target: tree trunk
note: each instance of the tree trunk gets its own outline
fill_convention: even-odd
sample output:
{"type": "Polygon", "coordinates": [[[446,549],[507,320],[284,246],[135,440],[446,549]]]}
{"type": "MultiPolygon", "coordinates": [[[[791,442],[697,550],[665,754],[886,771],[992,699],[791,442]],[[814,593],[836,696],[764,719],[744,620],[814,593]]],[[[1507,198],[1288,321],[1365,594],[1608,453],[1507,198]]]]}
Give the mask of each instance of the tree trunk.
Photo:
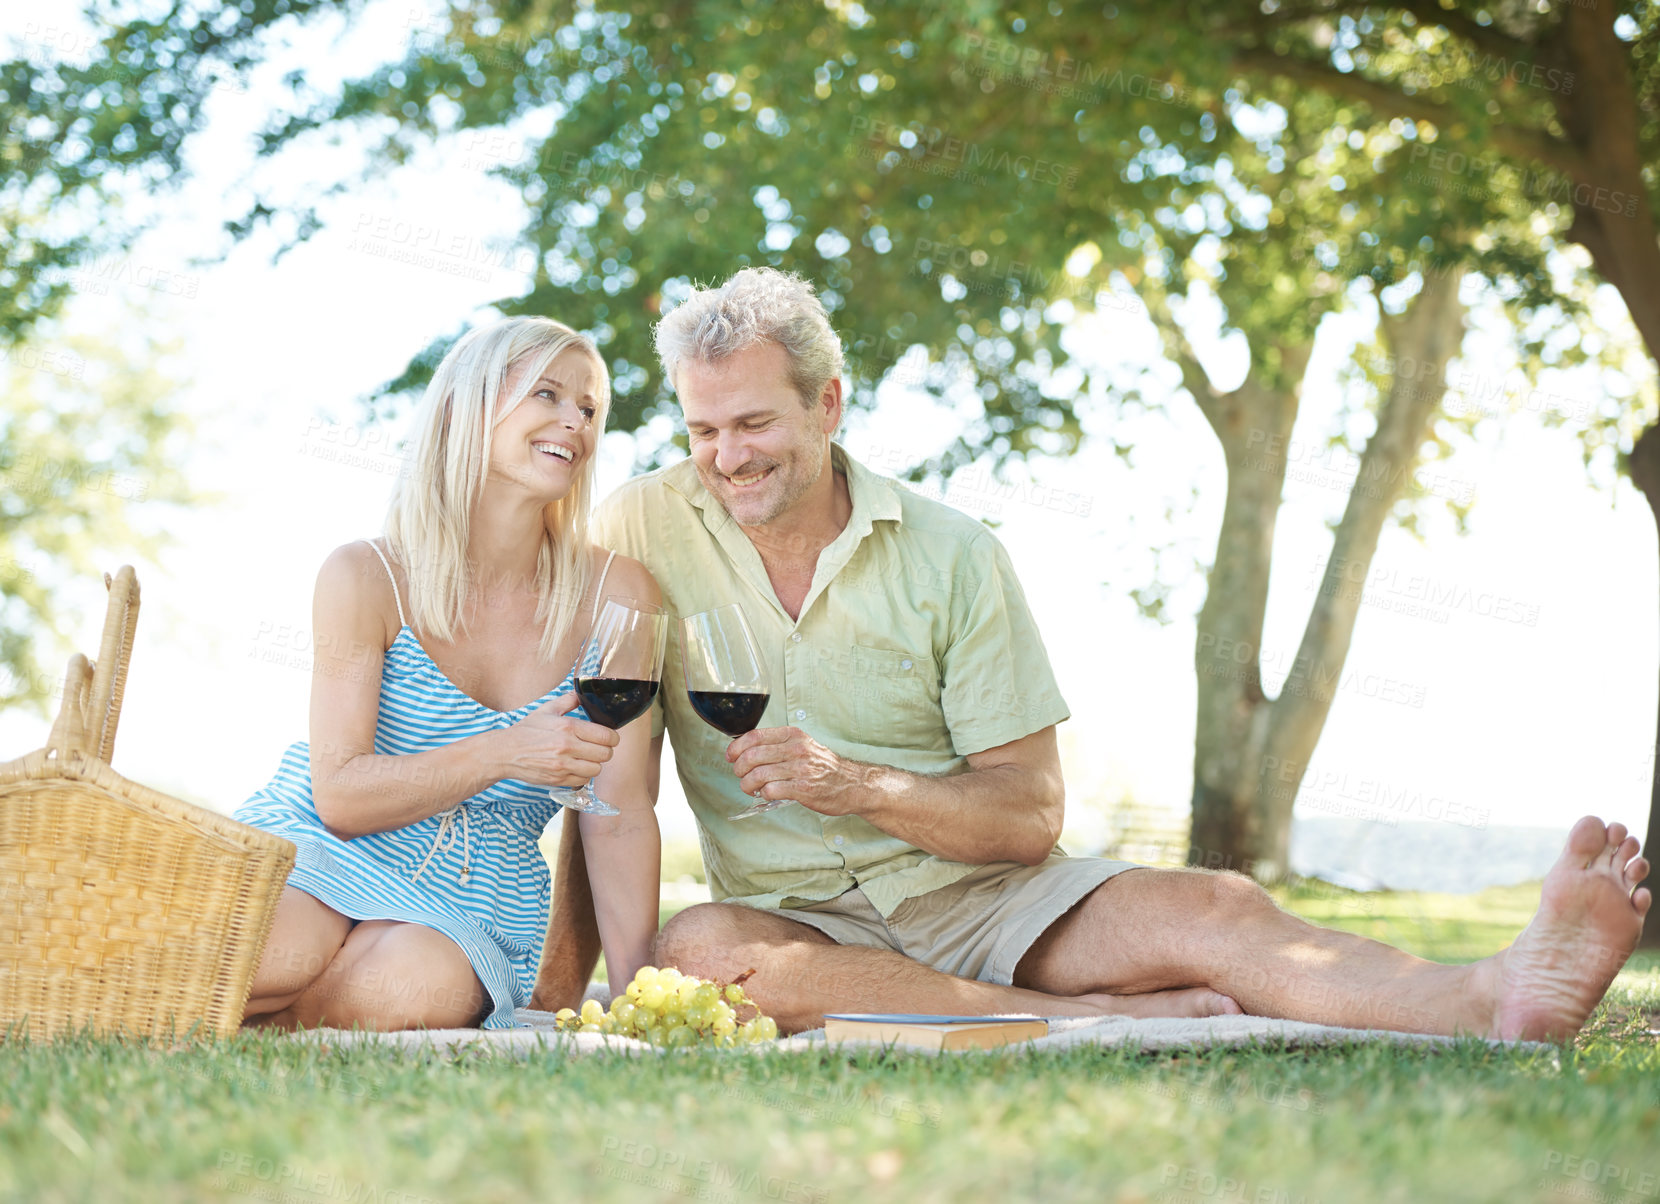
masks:
{"type": "MultiPolygon", "coordinates": [[[[1660,432],[1660,427],[1650,427],[1637,439],[1629,460],[1629,467],[1633,481],[1645,496],[1660,526],[1660,432]]],[[[1651,755],[1651,784],[1647,825],[1643,849],[1651,864],[1660,861],[1660,730],[1656,732],[1655,755],[1651,755]]],[[[1639,948],[1660,949],[1660,922],[1646,923],[1639,948]]],[[[1651,871],[1648,881],[1652,891],[1660,882],[1651,871]]]]}
{"type": "Polygon", "coordinates": [[[1196,654],[1198,705],[1190,865],[1236,869],[1269,882],[1287,874],[1292,805],[1341,678],[1363,592],[1353,584],[1355,571],[1364,580],[1384,523],[1411,474],[1445,391],[1445,371],[1460,345],[1464,322],[1457,295],[1463,272],[1427,273],[1423,288],[1401,316],[1381,318],[1382,335],[1396,362],[1422,366],[1412,377],[1396,374],[1378,413],[1378,428],[1367,443],[1291,673],[1276,700],[1265,699],[1260,683],[1260,651],[1274,528],[1297,403],[1296,393],[1273,397],[1248,383],[1204,408],[1228,453],[1229,485],[1215,565],[1200,620],[1196,654]],[[1237,415],[1248,415],[1242,436],[1237,415]]]}

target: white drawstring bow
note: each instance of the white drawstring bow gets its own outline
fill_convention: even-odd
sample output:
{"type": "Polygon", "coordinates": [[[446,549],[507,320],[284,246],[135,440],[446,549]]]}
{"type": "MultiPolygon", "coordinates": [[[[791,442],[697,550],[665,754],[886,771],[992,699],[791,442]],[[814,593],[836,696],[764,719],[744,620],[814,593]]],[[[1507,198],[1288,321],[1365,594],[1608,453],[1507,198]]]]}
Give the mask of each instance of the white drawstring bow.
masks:
{"type": "Polygon", "coordinates": [[[458,804],[438,814],[440,823],[432,845],[422,863],[412,875],[412,881],[417,881],[435,855],[443,848],[452,847],[455,841],[455,818],[458,812],[461,818],[460,827],[463,846],[463,865],[457,879],[463,887],[470,884],[470,824],[467,807],[463,804],[458,804]]]}

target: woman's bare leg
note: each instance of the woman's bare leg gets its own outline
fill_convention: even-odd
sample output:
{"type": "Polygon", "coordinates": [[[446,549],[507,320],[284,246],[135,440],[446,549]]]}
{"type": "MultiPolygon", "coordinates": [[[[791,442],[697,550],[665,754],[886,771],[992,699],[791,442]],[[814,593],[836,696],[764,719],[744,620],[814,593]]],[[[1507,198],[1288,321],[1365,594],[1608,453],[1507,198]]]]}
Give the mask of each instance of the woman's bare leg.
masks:
{"type": "Polygon", "coordinates": [[[273,1026],[360,1028],[388,1031],[417,1028],[476,1027],[493,1008],[493,1002],[458,945],[437,930],[413,923],[376,920],[356,924],[326,969],[289,1004],[269,1018],[273,1026]]]}
{"type": "Polygon", "coordinates": [[[284,886],[272,928],[253,981],[244,1021],[278,1012],[290,1004],[323,973],[343,945],[355,922],[300,889],[284,886]]]}

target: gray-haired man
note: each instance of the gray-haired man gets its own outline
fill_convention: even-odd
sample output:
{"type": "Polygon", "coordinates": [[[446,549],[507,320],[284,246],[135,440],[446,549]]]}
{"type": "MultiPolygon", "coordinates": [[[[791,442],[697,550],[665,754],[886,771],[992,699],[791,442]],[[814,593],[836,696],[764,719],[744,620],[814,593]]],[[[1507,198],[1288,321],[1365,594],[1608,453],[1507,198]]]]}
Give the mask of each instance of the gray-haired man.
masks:
{"type": "Polygon", "coordinates": [[[1255,883],[1237,874],[1065,857],[1056,846],[1065,806],[1054,727],[1068,715],[1006,553],[980,523],[871,474],[831,440],[843,411],[841,346],[809,284],[771,269],[745,269],[718,288],[698,290],[659,323],[657,348],[686,416],[691,459],[628,482],[600,508],[596,538],[647,564],[676,615],[738,601],[758,633],[774,679],[764,726],[729,743],[691,711],[673,650],[654,732],[659,752],[665,723],[698,828],[714,901],[679,912],[658,935],[657,962],[716,979],[755,969],[745,988],[789,1032],[816,1025],[825,1011],[1181,1015],[1240,1011],[1347,1026],[1558,1039],[1577,1032],[1636,943],[1651,897],[1637,886],[1649,869],[1623,825],[1582,818],[1546,881],[1540,913],[1510,949],[1472,965],[1436,965],[1366,938],[1318,928],[1284,912],[1255,883]],[[751,819],[732,818],[758,798],[798,801],[751,819]]]}

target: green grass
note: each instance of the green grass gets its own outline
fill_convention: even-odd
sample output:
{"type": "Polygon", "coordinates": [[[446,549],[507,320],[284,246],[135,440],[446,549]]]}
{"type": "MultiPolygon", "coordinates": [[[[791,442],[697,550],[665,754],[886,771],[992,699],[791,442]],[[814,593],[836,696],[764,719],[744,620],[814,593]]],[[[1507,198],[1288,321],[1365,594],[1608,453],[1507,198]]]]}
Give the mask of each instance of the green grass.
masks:
{"type": "MultiPolygon", "coordinates": [[[[1660,1038],[1660,956],[1639,957],[1573,1047],[1541,1053],[1493,1052],[1472,1042],[1438,1053],[1373,1046],[1310,1052],[1236,1051],[1157,1057],[1094,1051],[963,1056],[811,1054],[748,1059],[697,1053],[639,1059],[535,1057],[527,1063],[293,1047],[266,1033],[176,1053],[111,1043],[0,1047],[0,1199],[47,1202],[285,1199],[299,1204],[692,1199],[737,1201],[1001,1200],[1387,1201],[1589,1199],[1641,1204],[1660,1199],[1660,1038]]],[[[1483,955],[1507,943],[1533,910],[1537,886],[1464,897],[1352,896],[1326,888],[1282,890],[1281,900],[1300,913],[1452,962],[1483,955]]]]}

